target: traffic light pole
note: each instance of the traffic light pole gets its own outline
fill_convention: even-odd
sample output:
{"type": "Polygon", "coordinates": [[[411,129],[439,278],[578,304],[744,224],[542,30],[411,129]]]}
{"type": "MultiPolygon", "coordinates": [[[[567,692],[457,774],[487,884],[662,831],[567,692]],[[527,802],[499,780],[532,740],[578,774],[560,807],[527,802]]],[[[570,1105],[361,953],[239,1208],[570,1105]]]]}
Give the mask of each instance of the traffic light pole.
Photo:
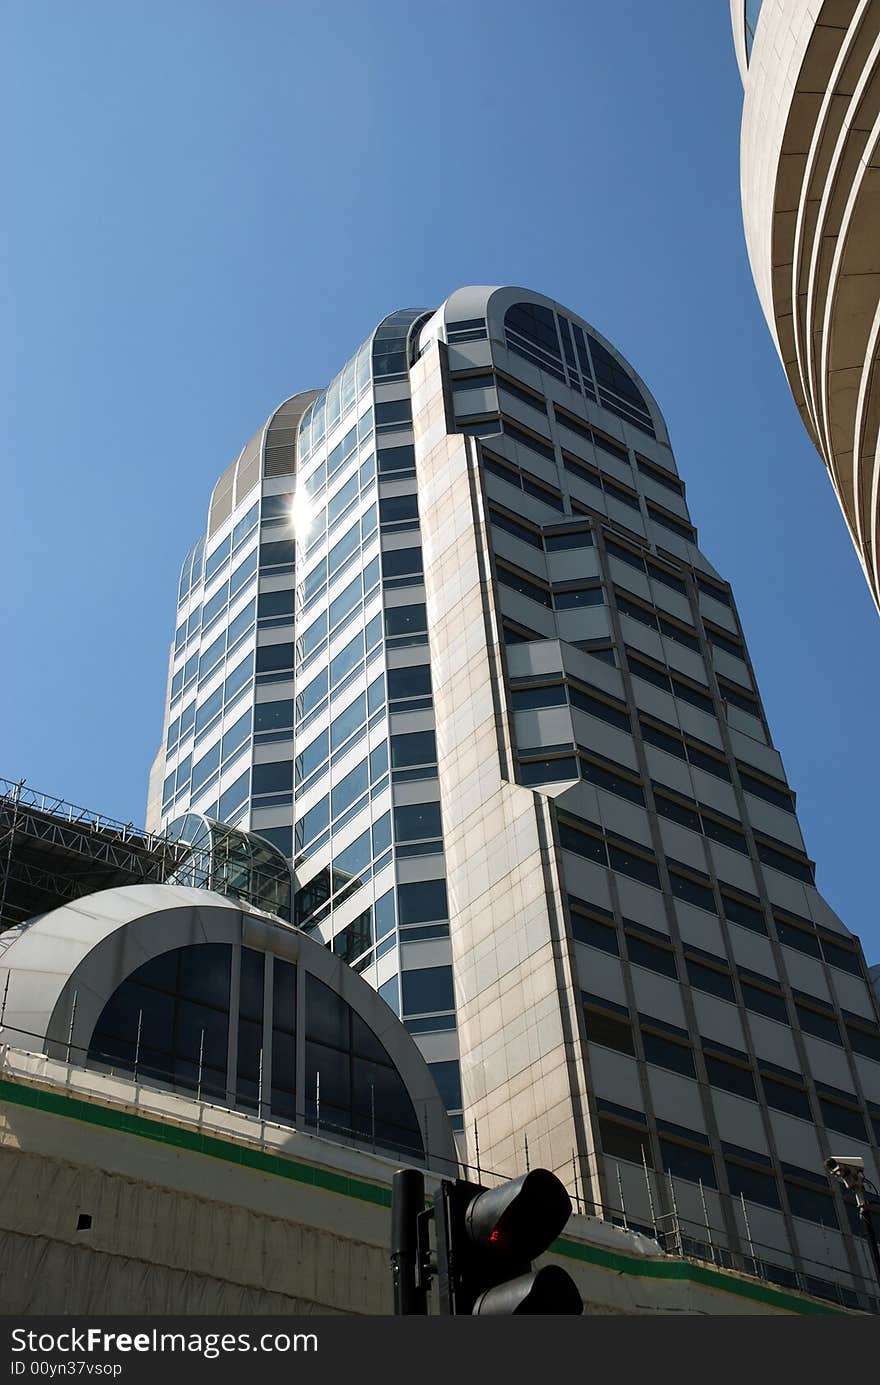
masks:
{"type": "Polygon", "coordinates": [[[427,1315],[426,1248],[423,1243],[423,1231],[426,1215],[424,1177],[420,1170],[404,1169],[396,1172],[392,1178],[391,1256],[395,1315],[427,1315]]]}

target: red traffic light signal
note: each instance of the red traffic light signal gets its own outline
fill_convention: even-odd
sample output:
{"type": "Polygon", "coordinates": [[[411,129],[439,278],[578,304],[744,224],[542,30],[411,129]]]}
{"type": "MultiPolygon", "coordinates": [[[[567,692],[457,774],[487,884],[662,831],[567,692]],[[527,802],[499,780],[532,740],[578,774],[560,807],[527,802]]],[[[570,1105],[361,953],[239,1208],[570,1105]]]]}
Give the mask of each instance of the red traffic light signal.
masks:
{"type": "Polygon", "coordinates": [[[583,1305],[579,1292],[569,1275],[558,1266],[547,1266],[533,1272],[531,1261],[548,1249],[567,1223],[573,1207],[561,1180],[547,1170],[539,1169],[491,1189],[462,1181],[444,1182],[435,1197],[435,1208],[441,1312],[456,1315],[535,1314],[581,1314],[583,1305]]]}

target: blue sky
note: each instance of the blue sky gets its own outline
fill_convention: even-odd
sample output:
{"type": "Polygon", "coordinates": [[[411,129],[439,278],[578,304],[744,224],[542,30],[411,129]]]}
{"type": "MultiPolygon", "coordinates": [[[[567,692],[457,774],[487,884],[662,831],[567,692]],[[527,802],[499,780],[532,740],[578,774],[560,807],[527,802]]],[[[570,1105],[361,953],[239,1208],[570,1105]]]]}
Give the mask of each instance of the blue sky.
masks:
{"type": "Polygon", "coordinates": [[[383,315],[399,306],[434,306],[462,283],[519,283],[551,294],[590,320],[632,360],[663,408],[704,550],[733,585],[776,742],[783,754],[822,891],[878,960],[880,932],[869,865],[875,849],[880,627],[829,483],[796,413],[753,290],[740,224],[738,145],[742,97],[725,3],[598,0],[282,3],[270,0],[63,4],[3,3],[0,100],[6,194],[0,274],[4,330],[0,345],[4,677],[0,681],[0,773],[137,823],[143,820],[147,773],[160,736],[166,663],[179,561],[201,528],[214,479],[284,396],[325,383],[383,315]]]}

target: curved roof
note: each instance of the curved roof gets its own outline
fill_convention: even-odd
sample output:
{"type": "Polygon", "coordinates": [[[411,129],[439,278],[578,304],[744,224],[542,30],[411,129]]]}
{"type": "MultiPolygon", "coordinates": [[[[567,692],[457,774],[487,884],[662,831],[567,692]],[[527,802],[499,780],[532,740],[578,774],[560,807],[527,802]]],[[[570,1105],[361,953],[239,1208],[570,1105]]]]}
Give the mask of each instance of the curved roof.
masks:
{"type": "Polygon", "coordinates": [[[44,915],[17,931],[0,962],[0,984],[6,993],[2,1042],[80,1064],[107,1003],[124,980],[148,962],[173,949],[211,943],[238,944],[293,961],[342,998],[381,1042],[402,1080],[416,1112],[426,1150],[442,1159],[457,1160],[451,1127],[429,1069],[410,1034],[377,992],[324,946],[297,929],[241,903],[206,890],[176,885],[143,885],[101,891],[44,915]]]}
{"type": "Polygon", "coordinates": [[[221,475],[214,488],[209,506],[207,535],[209,539],[243,499],[258,483],[262,476],[292,474],[295,470],[295,448],[298,422],[305,410],[318,395],[318,391],[305,391],[290,397],[275,410],[221,475]]]}
{"type": "Polygon", "coordinates": [[[485,319],[488,335],[504,345],[505,339],[505,316],[508,310],[518,304],[530,304],[551,310],[560,317],[576,324],[599,344],[642,396],[658,440],[668,444],[668,432],[659,406],[645,383],[617,347],[588,322],[562,303],[529,289],[516,286],[465,286],[452,293],[421,329],[420,342],[422,348],[432,336],[447,340],[447,330],[458,324],[485,319]]]}

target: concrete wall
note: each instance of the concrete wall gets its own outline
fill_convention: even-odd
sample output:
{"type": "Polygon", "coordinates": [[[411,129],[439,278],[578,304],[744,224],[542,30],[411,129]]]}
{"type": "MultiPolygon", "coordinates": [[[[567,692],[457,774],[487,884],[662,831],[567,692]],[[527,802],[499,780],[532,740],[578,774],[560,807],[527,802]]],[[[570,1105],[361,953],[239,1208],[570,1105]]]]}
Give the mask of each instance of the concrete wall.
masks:
{"type": "MultiPolygon", "coordinates": [[[[133,1084],[6,1049],[0,1065],[0,1313],[150,1314],[391,1313],[392,1301],[388,1262],[390,1162],[165,1093],[138,1091],[133,1084]],[[88,1228],[77,1229],[82,1215],[92,1218],[88,1228]]],[[[829,1306],[745,1278],[661,1255],[652,1241],[592,1219],[573,1218],[556,1256],[578,1283],[589,1313],[828,1313],[829,1306]]]]}

